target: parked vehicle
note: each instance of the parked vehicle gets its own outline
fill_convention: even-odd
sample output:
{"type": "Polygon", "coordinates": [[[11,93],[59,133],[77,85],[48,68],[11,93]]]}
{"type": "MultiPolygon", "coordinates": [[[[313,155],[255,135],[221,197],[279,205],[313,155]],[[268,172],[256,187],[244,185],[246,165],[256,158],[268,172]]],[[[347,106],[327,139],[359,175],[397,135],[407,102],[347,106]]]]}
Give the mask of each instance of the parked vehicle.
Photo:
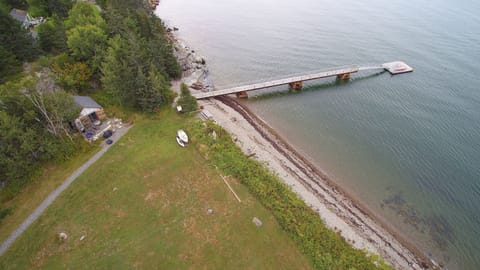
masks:
{"type": "Polygon", "coordinates": [[[112,130],[108,130],[103,133],[103,137],[106,139],[112,136],[113,135],[113,131],[112,130]]]}

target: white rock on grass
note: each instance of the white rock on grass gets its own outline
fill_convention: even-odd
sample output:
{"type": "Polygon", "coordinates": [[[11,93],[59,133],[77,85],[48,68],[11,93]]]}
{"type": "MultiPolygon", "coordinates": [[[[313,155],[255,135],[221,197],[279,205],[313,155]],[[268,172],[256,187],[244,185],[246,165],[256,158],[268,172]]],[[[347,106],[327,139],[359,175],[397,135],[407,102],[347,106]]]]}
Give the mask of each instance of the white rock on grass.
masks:
{"type": "Polygon", "coordinates": [[[210,134],[214,141],[215,140],[216,142],[217,138],[217,135],[215,131],[211,131],[213,132],[210,134]]]}
{"type": "Polygon", "coordinates": [[[67,240],[68,236],[66,233],[62,232],[58,235],[61,241],[62,240],[67,240]]]}
{"type": "Polygon", "coordinates": [[[260,221],[262,220],[260,220],[256,217],[254,217],[252,221],[254,222],[257,227],[260,227],[264,224],[260,221]]]}

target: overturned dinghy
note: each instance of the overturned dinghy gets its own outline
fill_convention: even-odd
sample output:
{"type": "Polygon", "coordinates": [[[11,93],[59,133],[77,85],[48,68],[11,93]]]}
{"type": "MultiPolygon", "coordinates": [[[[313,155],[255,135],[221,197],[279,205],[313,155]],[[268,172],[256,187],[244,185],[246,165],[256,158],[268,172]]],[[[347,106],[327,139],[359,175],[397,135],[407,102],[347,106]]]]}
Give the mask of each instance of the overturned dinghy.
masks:
{"type": "Polygon", "coordinates": [[[186,133],[182,130],[181,129],[177,131],[177,135],[176,138],[177,142],[181,147],[185,147],[185,143],[186,145],[188,142],[188,137],[186,133]]]}
{"type": "Polygon", "coordinates": [[[177,131],[177,137],[183,141],[184,143],[188,143],[188,137],[186,133],[186,132],[181,129],[177,131]]]}
{"type": "Polygon", "coordinates": [[[185,147],[185,144],[177,135],[176,139],[177,143],[182,147],[185,147]]]}

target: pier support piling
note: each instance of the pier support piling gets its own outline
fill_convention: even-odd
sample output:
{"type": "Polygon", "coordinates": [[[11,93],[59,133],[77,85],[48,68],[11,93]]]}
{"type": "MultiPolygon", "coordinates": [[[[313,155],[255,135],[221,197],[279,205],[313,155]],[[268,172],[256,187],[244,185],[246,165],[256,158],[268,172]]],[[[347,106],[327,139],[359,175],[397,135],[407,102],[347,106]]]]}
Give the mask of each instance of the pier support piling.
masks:
{"type": "Polygon", "coordinates": [[[337,79],[340,80],[349,80],[350,78],[350,73],[343,73],[345,74],[341,74],[337,75],[337,79]]]}
{"type": "Polygon", "coordinates": [[[289,83],[289,90],[292,91],[297,91],[302,90],[303,86],[303,82],[301,81],[297,81],[299,82],[295,82],[289,83]]]}
{"type": "Polygon", "coordinates": [[[237,98],[248,98],[248,94],[247,91],[243,91],[241,92],[237,92],[236,95],[237,98]]]}

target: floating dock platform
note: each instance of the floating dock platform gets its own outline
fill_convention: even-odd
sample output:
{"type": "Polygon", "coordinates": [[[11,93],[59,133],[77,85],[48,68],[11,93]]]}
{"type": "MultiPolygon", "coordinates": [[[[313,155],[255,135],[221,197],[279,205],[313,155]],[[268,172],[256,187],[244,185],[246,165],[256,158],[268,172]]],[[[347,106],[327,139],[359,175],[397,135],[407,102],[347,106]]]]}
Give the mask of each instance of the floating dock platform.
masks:
{"type": "Polygon", "coordinates": [[[382,67],[386,70],[393,75],[405,73],[414,71],[413,70],[413,68],[401,61],[394,61],[396,62],[391,62],[383,64],[382,67]]]}

